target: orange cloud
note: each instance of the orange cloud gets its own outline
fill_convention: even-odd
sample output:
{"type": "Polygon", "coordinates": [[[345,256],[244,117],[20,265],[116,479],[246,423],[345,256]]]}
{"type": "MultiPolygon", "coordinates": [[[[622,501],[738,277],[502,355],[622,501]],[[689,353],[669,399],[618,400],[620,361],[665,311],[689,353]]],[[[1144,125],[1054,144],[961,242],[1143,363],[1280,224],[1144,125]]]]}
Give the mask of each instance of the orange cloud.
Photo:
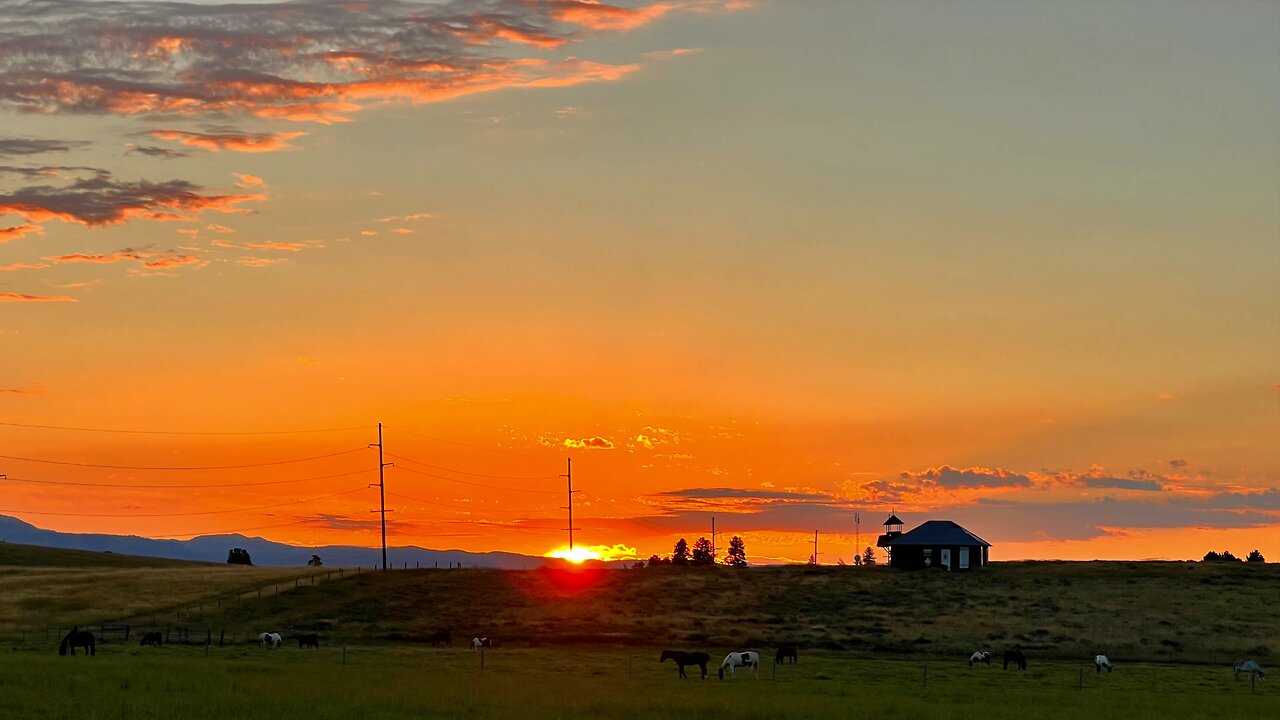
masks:
{"type": "Polygon", "coordinates": [[[16,214],[29,222],[41,222],[51,219],[91,226],[119,224],[134,218],[161,220],[190,220],[205,211],[229,213],[248,213],[240,205],[247,202],[265,200],[267,196],[259,194],[213,195],[202,194],[203,188],[187,181],[175,180],[157,183],[146,181],[129,182],[116,180],[105,170],[86,168],[90,176],[73,178],[64,186],[41,185],[24,187],[7,194],[0,194],[0,213],[16,214]]]}
{"type": "Polygon", "coordinates": [[[323,244],[317,241],[299,242],[273,241],[266,241],[255,243],[246,243],[242,246],[247,249],[268,250],[277,250],[295,252],[312,247],[321,247],[323,244]]]}
{"type": "MultiPolygon", "coordinates": [[[[176,141],[182,144],[213,152],[230,151],[253,153],[269,152],[294,149],[288,142],[306,134],[302,132],[281,132],[245,133],[230,131],[211,133],[202,133],[172,130],[155,130],[147,133],[156,139],[176,141]]],[[[250,182],[249,185],[260,185],[262,180],[254,178],[258,182],[250,182]]],[[[254,177],[241,175],[242,182],[245,177],[254,177]]]]}
{"type": "Polygon", "coordinates": [[[650,23],[674,9],[672,4],[659,3],[634,9],[610,5],[590,0],[561,0],[553,4],[552,17],[560,21],[595,30],[609,30],[614,31],[634,29],[650,23]]]}
{"type": "Polygon", "coordinates": [[[270,258],[250,257],[246,256],[238,259],[237,264],[248,267],[266,267],[284,262],[285,258],[270,258]]]}
{"type": "Polygon", "coordinates": [[[43,230],[40,226],[25,224],[17,226],[4,228],[0,228],[0,244],[19,239],[31,234],[43,234],[43,230]]]}
{"type": "Polygon", "coordinates": [[[35,296],[12,292],[0,292],[0,302],[12,303],[21,302],[51,303],[62,302],[68,302],[72,303],[79,302],[74,298],[63,296],[35,296]]]}
{"type": "Polygon", "coordinates": [[[250,174],[236,173],[232,173],[238,179],[237,186],[242,188],[254,186],[262,186],[265,181],[261,178],[250,174]]]}
{"type": "Polygon", "coordinates": [[[563,446],[568,448],[577,449],[613,449],[614,445],[612,441],[606,438],[599,436],[596,436],[587,438],[577,439],[568,438],[563,441],[563,446]]]}
{"type": "Polygon", "coordinates": [[[0,265],[0,272],[10,272],[29,269],[43,269],[50,266],[46,263],[13,263],[15,264],[4,265],[0,265]]]}

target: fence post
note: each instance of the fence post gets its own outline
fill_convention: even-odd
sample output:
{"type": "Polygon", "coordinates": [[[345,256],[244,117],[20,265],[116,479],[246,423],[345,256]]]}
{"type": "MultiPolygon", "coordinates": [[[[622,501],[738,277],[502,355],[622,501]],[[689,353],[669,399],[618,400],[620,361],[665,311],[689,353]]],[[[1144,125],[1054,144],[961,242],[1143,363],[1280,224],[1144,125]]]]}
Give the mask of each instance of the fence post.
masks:
{"type": "Polygon", "coordinates": [[[480,649],[480,669],[483,674],[485,662],[485,654],[483,646],[480,649]]]}
{"type": "Polygon", "coordinates": [[[219,647],[223,646],[224,642],[225,632],[225,627],[220,628],[219,647]]]}
{"type": "Polygon", "coordinates": [[[345,665],[347,661],[347,647],[345,644],[342,649],[342,664],[345,665]]]}
{"type": "Polygon", "coordinates": [[[928,677],[927,668],[927,664],[923,664],[923,687],[927,688],[927,681],[928,677]]]}
{"type": "Polygon", "coordinates": [[[1081,667],[1079,673],[1079,689],[1083,690],[1084,669],[1085,668],[1081,667]]]}

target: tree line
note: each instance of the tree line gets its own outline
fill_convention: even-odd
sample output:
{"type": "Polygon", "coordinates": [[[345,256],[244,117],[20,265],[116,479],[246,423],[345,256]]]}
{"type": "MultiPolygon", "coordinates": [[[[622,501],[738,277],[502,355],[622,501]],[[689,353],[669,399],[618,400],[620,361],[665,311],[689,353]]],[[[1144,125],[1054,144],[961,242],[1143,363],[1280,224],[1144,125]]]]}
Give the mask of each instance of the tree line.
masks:
{"type": "Polygon", "coordinates": [[[661,557],[656,554],[652,555],[645,564],[649,567],[672,566],[713,566],[720,564],[729,567],[747,567],[745,543],[740,536],[732,536],[729,547],[723,560],[717,560],[717,553],[707,538],[701,537],[695,542],[691,550],[685,538],[680,538],[673,548],[673,552],[668,557],[661,557]]]}
{"type": "MultiPolygon", "coordinates": [[[[1229,550],[1221,553],[1213,551],[1208,552],[1203,558],[1203,562],[1236,562],[1242,559],[1234,556],[1229,550]]],[[[1255,549],[1246,556],[1245,561],[1252,562],[1265,563],[1265,559],[1259,550],[1255,549]]]]}

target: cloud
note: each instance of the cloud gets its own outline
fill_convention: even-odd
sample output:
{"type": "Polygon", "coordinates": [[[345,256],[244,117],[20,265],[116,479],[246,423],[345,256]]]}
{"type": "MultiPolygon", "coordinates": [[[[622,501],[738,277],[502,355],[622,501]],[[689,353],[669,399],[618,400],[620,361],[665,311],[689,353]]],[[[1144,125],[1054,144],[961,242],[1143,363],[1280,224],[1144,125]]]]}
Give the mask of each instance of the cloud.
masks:
{"type": "Polygon", "coordinates": [[[0,138],[0,157],[8,157],[25,156],[56,152],[66,152],[74,148],[90,145],[87,141],[71,141],[47,139],[21,138],[0,138]]]}
{"type": "Polygon", "coordinates": [[[11,292],[0,292],[0,303],[34,302],[35,303],[57,303],[64,302],[75,303],[79,301],[74,298],[63,296],[35,296],[11,292]]]}
{"type": "Polygon", "coordinates": [[[265,181],[261,178],[250,174],[236,173],[232,174],[238,179],[237,187],[245,188],[255,186],[263,186],[265,181]]]}
{"type": "Polygon", "coordinates": [[[1011,487],[1030,487],[1031,479],[1024,475],[1001,469],[989,469],[977,467],[964,469],[958,469],[945,465],[939,468],[931,468],[921,473],[902,472],[900,477],[903,481],[949,489],[968,488],[1011,487]]]}
{"type": "Polygon", "coordinates": [[[29,224],[24,224],[19,226],[7,227],[0,227],[0,244],[23,238],[28,235],[44,233],[42,227],[29,224]]]}
{"type": "Polygon", "coordinates": [[[415,234],[415,231],[411,229],[402,227],[396,227],[398,228],[393,228],[390,232],[403,235],[408,235],[415,234]]]}
{"type": "Polygon", "coordinates": [[[31,270],[48,268],[50,264],[44,263],[12,263],[14,264],[0,265],[0,272],[11,272],[31,269],[31,270]]]}
{"type": "Polygon", "coordinates": [[[294,149],[288,142],[306,134],[302,132],[273,132],[249,133],[232,130],[204,133],[173,130],[153,130],[146,134],[157,139],[175,141],[185,145],[213,152],[230,151],[252,153],[258,153],[294,149]]]}
{"type": "Polygon", "coordinates": [[[1168,462],[1170,467],[1180,469],[1188,467],[1189,464],[1187,460],[1181,459],[1173,459],[1168,462]]]}
{"type": "MultiPolygon", "coordinates": [[[[116,180],[107,170],[92,169],[88,175],[74,176],[62,185],[31,185],[6,193],[0,193],[0,214],[12,212],[30,223],[54,219],[91,226],[118,224],[134,218],[161,220],[190,220],[205,211],[229,213],[244,213],[251,212],[240,207],[243,203],[265,200],[266,196],[258,194],[207,195],[201,186],[182,180],[160,182],[116,180]]],[[[6,230],[21,235],[34,231],[30,225],[6,230]]]]}
{"type": "Polygon", "coordinates": [[[139,154],[166,159],[173,159],[189,157],[188,153],[156,146],[143,146],[131,144],[126,144],[127,149],[125,154],[139,154]]]}
{"type": "Polygon", "coordinates": [[[292,252],[297,252],[307,248],[319,247],[323,247],[323,243],[319,241],[303,241],[297,242],[275,241],[264,241],[266,242],[248,243],[244,243],[243,247],[247,249],[268,250],[276,250],[292,252]]]}
{"type": "Polygon", "coordinates": [[[406,215],[398,215],[389,216],[377,219],[373,222],[385,223],[409,221],[413,221],[425,219],[429,219],[433,217],[431,213],[420,212],[406,215]]]}
{"type": "Polygon", "coordinates": [[[701,53],[704,50],[700,48],[676,48],[672,50],[645,52],[643,57],[653,60],[673,60],[680,57],[701,53]]]}
{"type": "MultiPolygon", "coordinates": [[[[41,3],[0,5],[0,105],[22,112],[207,117],[247,116],[325,123],[343,121],[366,105],[398,101],[429,103],[508,88],[555,87],[619,80],[640,68],[635,64],[609,64],[573,57],[554,61],[524,53],[562,48],[590,32],[623,32],[646,25],[678,9],[705,10],[709,3],[686,0],[625,7],[581,0],[486,0],[482,2],[330,2],[223,5],[135,2],[85,3],[74,0],[46,0],[41,3]]],[[[202,142],[195,132],[172,138],[202,142]]],[[[229,149],[216,141],[199,147],[229,149]]]]}
{"type": "Polygon", "coordinates": [[[168,252],[156,252],[127,248],[104,254],[73,253],[64,255],[43,257],[45,261],[56,264],[75,263],[112,264],[120,262],[133,261],[148,269],[165,269],[189,265],[202,265],[206,262],[195,256],[168,252]]]}
{"type": "Polygon", "coordinates": [[[785,491],[761,490],[720,487],[711,488],[694,488],[656,493],[650,497],[689,499],[725,499],[767,501],[777,500],[837,502],[836,498],[828,494],[785,491]]]}
{"type": "Polygon", "coordinates": [[[237,259],[236,263],[246,267],[266,267],[278,264],[286,261],[286,258],[266,258],[245,256],[237,259]]]}
{"type": "Polygon", "coordinates": [[[563,441],[563,446],[568,448],[577,449],[613,449],[614,445],[612,441],[606,438],[599,436],[596,436],[587,438],[577,439],[568,438],[563,441]]]}

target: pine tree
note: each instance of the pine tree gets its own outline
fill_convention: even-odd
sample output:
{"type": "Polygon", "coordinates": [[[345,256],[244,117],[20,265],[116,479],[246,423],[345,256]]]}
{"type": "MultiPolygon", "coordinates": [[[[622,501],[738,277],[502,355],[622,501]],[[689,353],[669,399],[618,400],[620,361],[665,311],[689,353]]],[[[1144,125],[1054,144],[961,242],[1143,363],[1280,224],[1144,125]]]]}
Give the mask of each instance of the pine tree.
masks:
{"type": "Polygon", "coordinates": [[[874,566],[877,562],[875,551],[872,547],[867,546],[863,555],[862,562],[863,566],[874,566]]]}
{"type": "Polygon", "coordinates": [[[1248,554],[1247,558],[1247,562],[1252,562],[1265,563],[1265,559],[1259,550],[1255,549],[1248,554]]]}
{"type": "Polygon", "coordinates": [[[715,555],[711,547],[710,541],[703,536],[695,542],[692,557],[692,564],[700,566],[715,564],[715,555]]]}
{"type": "Polygon", "coordinates": [[[723,564],[733,567],[747,567],[745,547],[744,541],[738,536],[734,536],[730,542],[729,548],[723,564]]]}
{"type": "Polygon", "coordinates": [[[674,547],[671,561],[673,565],[684,566],[689,564],[690,556],[687,541],[682,537],[674,547]]]}
{"type": "Polygon", "coordinates": [[[308,562],[308,566],[322,566],[323,564],[320,556],[313,554],[311,558],[308,562]]]}
{"type": "Polygon", "coordinates": [[[227,562],[229,564],[253,565],[248,551],[241,548],[234,548],[229,551],[227,562]]]}

